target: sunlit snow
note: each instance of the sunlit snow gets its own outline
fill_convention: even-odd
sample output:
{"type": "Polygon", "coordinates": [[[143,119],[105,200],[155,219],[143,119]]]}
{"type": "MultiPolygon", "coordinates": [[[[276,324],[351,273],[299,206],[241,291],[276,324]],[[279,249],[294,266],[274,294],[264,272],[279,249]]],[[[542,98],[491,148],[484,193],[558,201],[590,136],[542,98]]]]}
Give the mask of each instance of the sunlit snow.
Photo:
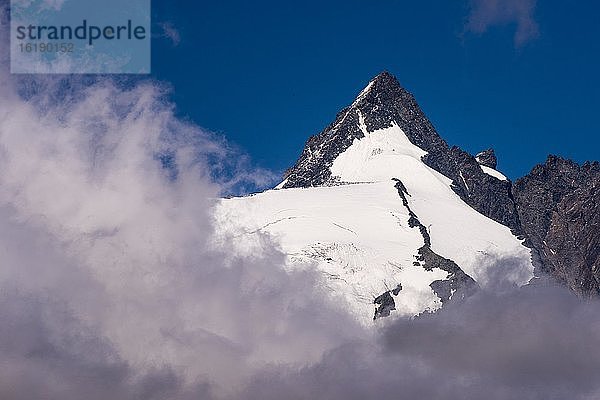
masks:
{"type": "Polygon", "coordinates": [[[429,286],[432,281],[446,278],[447,273],[438,269],[428,271],[413,263],[424,240],[418,229],[408,226],[409,211],[404,206],[392,179],[400,179],[408,191],[409,206],[429,232],[433,251],[456,262],[463,270],[477,281],[484,284],[492,268],[501,268],[505,263],[497,262],[510,257],[513,266],[509,279],[519,285],[528,282],[533,275],[530,251],[504,226],[478,213],[451,190],[451,180],[421,162],[426,152],[411,143],[402,130],[396,125],[369,133],[364,125],[362,115],[358,115],[365,138],[354,140],[352,145],[334,160],[331,171],[338,184],[332,186],[271,190],[252,196],[221,200],[217,220],[221,233],[235,236],[234,245],[241,250],[251,253],[261,246],[262,235],[267,234],[279,241],[282,249],[288,255],[288,268],[316,268],[322,272],[333,296],[339,299],[365,323],[372,321],[374,309],[373,301],[375,297],[402,284],[402,291],[394,298],[397,310],[394,315],[412,316],[427,310],[437,310],[442,303],[429,286]]]}

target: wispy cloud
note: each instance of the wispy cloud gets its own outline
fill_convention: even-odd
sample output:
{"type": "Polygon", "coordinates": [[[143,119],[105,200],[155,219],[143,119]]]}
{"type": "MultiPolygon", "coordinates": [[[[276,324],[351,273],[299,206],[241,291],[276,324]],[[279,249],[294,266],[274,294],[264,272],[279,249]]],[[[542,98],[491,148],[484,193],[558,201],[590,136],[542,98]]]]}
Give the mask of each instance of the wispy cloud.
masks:
{"type": "Polygon", "coordinates": [[[171,22],[163,22],[159,24],[159,25],[162,31],[161,36],[170,40],[174,46],[178,46],[181,41],[181,38],[180,33],[171,22]]]}
{"type": "Polygon", "coordinates": [[[470,0],[469,13],[465,27],[466,31],[481,34],[485,33],[490,27],[502,25],[516,24],[516,31],[514,37],[514,43],[516,47],[520,47],[539,36],[539,26],[535,19],[534,14],[537,0],[470,0]]]}

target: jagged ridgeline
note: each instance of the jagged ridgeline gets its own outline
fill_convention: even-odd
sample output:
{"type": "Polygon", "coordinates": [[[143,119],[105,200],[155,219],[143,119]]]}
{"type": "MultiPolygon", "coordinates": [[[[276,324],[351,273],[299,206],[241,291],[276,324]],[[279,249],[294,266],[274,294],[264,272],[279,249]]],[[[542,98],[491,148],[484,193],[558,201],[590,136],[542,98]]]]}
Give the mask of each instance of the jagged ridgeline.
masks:
{"type": "Polygon", "coordinates": [[[587,296],[600,294],[600,188],[600,168],[598,162],[587,162],[582,166],[557,156],[549,156],[544,164],[535,166],[530,174],[518,180],[514,186],[508,179],[496,179],[489,175],[489,168],[496,170],[497,160],[493,148],[483,151],[474,157],[456,146],[451,147],[440,137],[411,94],[402,87],[396,78],[387,72],[383,72],[373,79],[352,104],[340,112],[334,122],[317,135],[310,137],[299,159],[285,174],[283,187],[307,187],[331,184],[336,181],[330,170],[333,160],[350,146],[354,140],[363,138],[364,134],[358,123],[362,117],[368,133],[388,127],[395,123],[401,128],[411,142],[428,153],[422,158],[426,164],[452,180],[452,188],[467,203],[481,213],[507,226],[522,237],[527,237],[526,243],[536,251],[535,258],[542,270],[552,274],[578,293],[587,296]]]}
{"type": "Polygon", "coordinates": [[[409,92],[391,74],[384,72],[372,79],[352,103],[337,114],[335,120],[320,133],[309,138],[299,158],[276,188],[252,196],[222,200],[218,212],[220,230],[235,232],[236,245],[246,252],[260,247],[265,234],[276,237],[287,257],[286,268],[315,268],[323,274],[324,285],[334,299],[350,309],[366,324],[383,317],[410,316],[435,311],[448,303],[466,298],[483,285],[495,284],[489,280],[501,279],[510,284],[525,285],[544,270],[580,293],[587,295],[598,293],[598,253],[599,249],[598,218],[598,163],[579,165],[557,158],[550,158],[545,166],[539,166],[515,185],[498,170],[496,155],[492,148],[473,155],[443,140],[409,92]]]}

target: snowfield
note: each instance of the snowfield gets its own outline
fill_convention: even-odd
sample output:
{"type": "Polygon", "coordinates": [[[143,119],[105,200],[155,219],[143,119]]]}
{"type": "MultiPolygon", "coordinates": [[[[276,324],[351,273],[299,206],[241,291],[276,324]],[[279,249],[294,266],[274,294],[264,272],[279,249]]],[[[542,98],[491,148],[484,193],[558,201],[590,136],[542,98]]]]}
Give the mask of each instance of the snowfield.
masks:
{"type": "Polygon", "coordinates": [[[260,248],[260,232],[268,233],[278,240],[289,259],[289,267],[317,268],[325,274],[327,284],[333,294],[340,297],[363,320],[372,320],[374,311],[373,299],[386,291],[393,289],[401,282],[403,289],[396,298],[399,312],[404,315],[415,315],[426,309],[436,310],[442,304],[429,286],[432,281],[446,278],[446,272],[439,270],[429,272],[418,266],[412,266],[417,249],[423,246],[423,239],[417,228],[409,228],[408,223],[408,212],[402,203],[392,181],[385,182],[302,189],[273,190],[248,197],[223,200],[219,210],[219,226],[236,235],[236,244],[240,249],[251,253],[260,248]]]}
{"type": "Polygon", "coordinates": [[[484,165],[480,165],[481,169],[487,174],[496,178],[500,180],[507,181],[507,178],[503,174],[496,170],[492,168],[488,167],[484,165]]]}
{"type": "Polygon", "coordinates": [[[490,274],[505,273],[507,280],[518,285],[526,284],[534,275],[530,251],[504,226],[480,214],[465,203],[450,188],[451,180],[422,163],[423,150],[412,144],[398,125],[368,133],[360,113],[359,120],[365,137],[355,142],[334,160],[331,171],[340,185],[308,188],[277,189],[246,197],[221,200],[218,206],[217,221],[218,237],[233,237],[237,250],[249,252],[259,251],[264,233],[278,241],[286,254],[288,268],[316,268],[325,276],[324,282],[334,297],[345,304],[364,324],[372,323],[375,307],[372,301],[378,296],[401,285],[402,289],[394,298],[396,306],[395,316],[413,316],[427,310],[433,311],[441,307],[441,301],[429,286],[433,281],[446,278],[447,272],[440,270],[427,271],[421,266],[415,264],[418,249],[425,243],[418,228],[409,228],[409,211],[403,204],[392,179],[400,179],[409,193],[407,197],[410,208],[430,233],[432,251],[455,262],[478,283],[485,285],[490,274]]]}

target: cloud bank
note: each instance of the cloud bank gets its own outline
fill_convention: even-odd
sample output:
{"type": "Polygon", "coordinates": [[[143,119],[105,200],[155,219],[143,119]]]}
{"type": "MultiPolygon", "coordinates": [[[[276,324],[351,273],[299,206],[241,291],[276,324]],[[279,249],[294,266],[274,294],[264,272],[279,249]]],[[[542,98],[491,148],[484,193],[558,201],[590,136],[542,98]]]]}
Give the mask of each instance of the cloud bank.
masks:
{"type": "Polygon", "coordinates": [[[470,0],[470,10],[465,27],[466,31],[478,34],[483,34],[491,27],[501,25],[515,24],[516,28],[514,39],[514,43],[516,47],[520,47],[539,36],[539,28],[534,16],[537,0],[470,0]]]}
{"type": "Polygon", "coordinates": [[[354,321],[323,294],[318,276],[310,271],[284,272],[284,258],[276,243],[266,236],[261,251],[251,255],[233,255],[226,240],[217,245],[211,239],[213,228],[212,209],[219,195],[270,180],[262,171],[248,170],[244,158],[221,139],[175,117],[163,86],[154,82],[121,82],[106,78],[46,76],[26,77],[8,74],[4,58],[0,78],[0,313],[0,399],[177,399],[238,396],[245,382],[260,368],[279,363],[303,365],[317,361],[323,352],[342,341],[364,334],[354,321]]]}
{"type": "Polygon", "coordinates": [[[564,289],[550,286],[533,286],[499,293],[481,291],[462,304],[415,320],[399,320],[383,330],[380,340],[374,343],[350,343],[327,353],[320,364],[300,369],[274,369],[257,377],[247,391],[248,398],[266,400],[279,398],[283,392],[286,399],[431,399],[458,400],[499,399],[594,399],[600,397],[600,352],[598,348],[600,336],[600,315],[598,302],[585,304],[564,289]]]}
{"type": "Polygon", "coordinates": [[[319,277],[309,272],[284,273],[284,256],[267,236],[261,253],[242,256],[230,253],[227,241],[219,246],[210,241],[213,229],[212,206],[232,179],[215,180],[215,171],[228,168],[230,153],[204,131],[176,120],[156,85],[142,83],[127,89],[105,79],[79,87],[75,78],[13,82],[10,77],[1,84],[13,92],[4,92],[0,102],[0,319],[2,323],[0,390],[1,398],[132,398],[152,386],[160,399],[164,390],[177,390],[177,397],[187,391],[236,392],[252,371],[270,363],[304,363],[317,361],[322,352],[337,345],[338,341],[360,332],[352,320],[339,310],[319,291],[319,277]]]}

